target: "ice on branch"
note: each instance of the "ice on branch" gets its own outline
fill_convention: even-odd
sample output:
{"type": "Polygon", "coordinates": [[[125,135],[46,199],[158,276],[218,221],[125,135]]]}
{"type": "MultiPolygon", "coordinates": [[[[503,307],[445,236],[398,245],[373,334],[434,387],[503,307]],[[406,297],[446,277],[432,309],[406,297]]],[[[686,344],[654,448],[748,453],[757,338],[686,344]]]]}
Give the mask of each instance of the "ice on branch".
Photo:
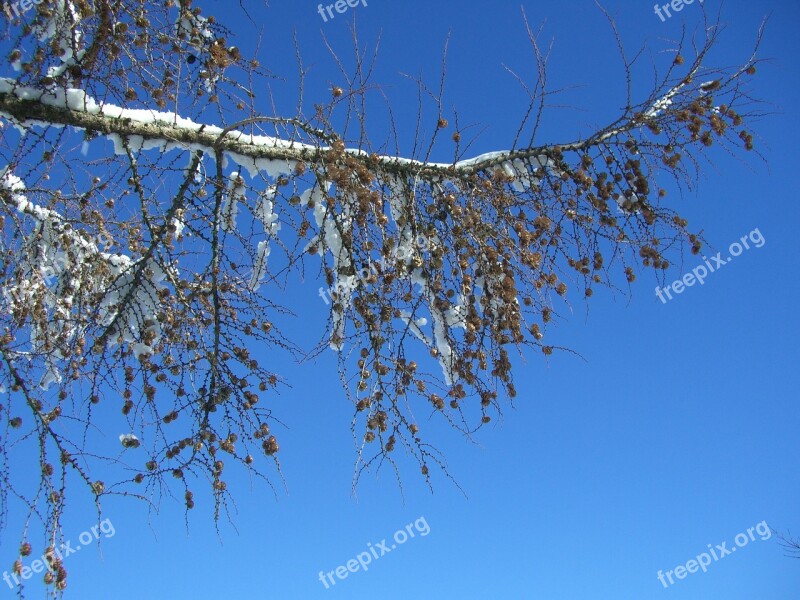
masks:
{"type": "Polygon", "coordinates": [[[238,213],[238,206],[240,201],[244,201],[245,197],[245,190],[244,181],[239,173],[235,173],[230,176],[227,193],[221,208],[221,226],[223,230],[230,233],[237,230],[236,220],[238,213]]]}
{"type": "Polygon", "coordinates": [[[268,189],[260,193],[255,206],[254,215],[262,224],[267,235],[270,236],[277,234],[282,228],[274,209],[274,199],[278,189],[274,186],[270,186],[268,189]]]}
{"type": "Polygon", "coordinates": [[[554,169],[554,162],[549,157],[542,155],[525,160],[518,158],[511,160],[504,161],[501,165],[504,172],[511,180],[511,186],[516,192],[521,193],[528,189],[535,189],[539,187],[539,176],[536,172],[540,168],[554,169]]]}
{"type": "Polygon", "coordinates": [[[330,182],[317,183],[310,189],[305,191],[300,198],[301,206],[307,206],[313,202],[314,219],[319,233],[306,244],[304,252],[313,248],[331,252],[337,292],[336,301],[332,309],[333,323],[330,344],[330,348],[339,352],[343,347],[347,309],[350,305],[353,291],[358,284],[350,250],[344,239],[351,237],[353,220],[351,203],[346,194],[341,201],[341,210],[338,214],[327,202],[327,194],[331,186],[330,182]]]}
{"type": "Polygon", "coordinates": [[[267,239],[259,242],[257,248],[253,271],[248,287],[254,292],[258,289],[267,271],[267,261],[271,251],[270,244],[270,239],[278,234],[281,228],[281,224],[274,209],[274,198],[277,192],[276,186],[272,186],[259,194],[254,210],[254,215],[263,225],[267,239]]]}

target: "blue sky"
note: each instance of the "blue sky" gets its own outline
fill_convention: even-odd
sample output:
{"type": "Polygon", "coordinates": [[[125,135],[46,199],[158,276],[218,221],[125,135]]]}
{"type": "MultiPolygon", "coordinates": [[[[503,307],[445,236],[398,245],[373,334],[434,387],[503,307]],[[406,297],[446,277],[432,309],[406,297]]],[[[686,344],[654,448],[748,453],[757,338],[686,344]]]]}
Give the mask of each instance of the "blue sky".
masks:
{"type": "MultiPolygon", "coordinates": [[[[340,390],[335,356],[331,351],[304,365],[268,355],[293,386],[270,401],[285,427],[278,427],[286,488],[275,478],[276,492],[241,472],[227,481],[237,492],[232,524],[223,520],[215,532],[207,496],[199,491],[187,530],[181,500],[162,502],[159,513],[150,515],[143,504],[115,497],[103,501],[104,514],[114,525],[114,535],[102,541],[102,557],[92,544],[68,558],[70,597],[83,599],[174,598],[388,599],[395,598],[624,599],[795,598],[800,587],[800,561],[786,557],[774,539],[756,539],[665,589],[656,577],[725,542],[730,549],[738,535],[761,523],[800,535],[798,460],[800,412],[797,400],[798,335],[796,259],[800,206],[791,191],[797,176],[800,4],[787,1],[727,1],[721,10],[726,29],[711,60],[730,66],[748,59],[761,18],[770,14],[754,86],[771,114],[756,125],[756,145],[766,159],[712,152],[695,190],[669,193],[674,206],[725,256],[730,244],[758,229],[764,240],[665,304],[653,292],[658,282],[650,271],[640,272],[631,297],[602,290],[587,304],[574,302],[572,315],[549,331],[550,340],[581,353],[533,354],[517,362],[515,403],[470,442],[434,421],[426,423],[460,488],[436,472],[431,493],[413,462],[401,459],[402,491],[391,469],[364,476],[353,496],[350,484],[355,451],[350,429],[352,408],[340,390]],[[414,537],[328,588],[317,578],[391,537],[410,524],[414,537]]],[[[264,31],[260,61],[288,81],[271,83],[278,112],[289,113],[296,103],[294,51],[290,44],[294,27],[306,65],[312,67],[305,92],[307,105],[328,99],[331,84],[342,83],[321,33],[352,67],[350,25],[355,15],[360,39],[367,47],[382,36],[374,82],[382,84],[399,127],[401,152],[410,150],[417,113],[416,88],[401,72],[438,85],[443,45],[450,31],[446,105],[458,107],[460,122],[476,124],[475,154],[509,147],[525,107],[525,97],[504,64],[533,81],[535,68],[517,2],[438,2],[373,0],[323,23],[315,3],[274,0],[250,13],[264,31]]],[[[553,42],[548,87],[561,90],[539,133],[541,142],[568,142],[613,119],[624,101],[624,73],[606,19],[590,0],[566,0],[558,3],[522,2],[532,26],[553,42]]],[[[616,19],[627,51],[646,50],[635,91],[646,94],[654,63],[664,68],[670,59],[660,55],[686,29],[701,27],[702,10],[696,1],[662,23],[650,2],[608,1],[604,5],[616,19]]],[[[319,339],[328,313],[316,290],[322,283],[309,268],[305,280],[297,275],[280,299],[299,315],[284,328],[308,346],[319,339]]],[[[199,0],[205,10],[241,28],[241,47],[254,44],[254,29],[229,1],[199,0]]],[[[73,541],[97,522],[86,497],[75,494],[64,533],[73,541]]],[[[688,253],[667,273],[667,285],[703,262],[688,253]]],[[[376,141],[386,134],[386,120],[377,106],[372,121],[376,141]]],[[[17,540],[4,533],[3,556],[17,540]]],[[[443,143],[435,159],[447,161],[449,148],[443,143]]],[[[706,0],[704,7],[715,14],[720,3],[706,0]]],[[[0,581],[0,598],[13,595],[0,581]]]]}

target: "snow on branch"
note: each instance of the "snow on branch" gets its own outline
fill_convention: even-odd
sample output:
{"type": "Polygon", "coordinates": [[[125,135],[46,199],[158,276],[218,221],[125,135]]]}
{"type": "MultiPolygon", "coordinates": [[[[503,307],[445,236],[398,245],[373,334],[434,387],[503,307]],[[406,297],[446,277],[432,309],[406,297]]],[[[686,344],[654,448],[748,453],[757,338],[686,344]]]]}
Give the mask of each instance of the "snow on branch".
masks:
{"type": "MultiPolygon", "coordinates": [[[[55,86],[42,89],[19,85],[12,79],[0,78],[0,115],[21,127],[55,127],[68,125],[104,135],[114,142],[116,153],[123,154],[122,139],[126,140],[133,150],[158,150],[164,152],[177,148],[199,150],[212,154],[215,148],[255,177],[261,171],[274,178],[289,173],[300,162],[317,162],[323,154],[333,149],[330,145],[304,143],[272,136],[258,135],[227,127],[199,123],[169,111],[124,108],[108,103],[99,103],[80,89],[61,89],[55,86]]],[[[429,162],[395,156],[371,154],[361,149],[345,148],[346,153],[362,159],[368,159],[388,173],[433,177],[443,177],[456,174],[465,175],[499,166],[515,180],[514,187],[518,192],[536,185],[536,177],[532,175],[539,167],[554,168],[551,151],[555,146],[564,151],[580,151],[644,126],[641,119],[631,117],[601,130],[586,140],[511,150],[492,151],[450,163],[429,162]]],[[[693,73],[636,113],[651,121],[665,112],[679,93],[686,92],[693,97],[699,93],[696,89],[685,89],[693,73]]],[[[324,133],[305,128],[322,139],[328,141],[324,133]]]]}
{"type": "Polygon", "coordinates": [[[161,327],[156,317],[159,310],[159,291],[163,289],[164,271],[151,257],[132,261],[127,255],[106,253],[96,243],[75,229],[56,211],[39,206],[28,199],[24,182],[6,167],[0,172],[0,196],[20,214],[31,219],[33,227],[23,242],[25,260],[20,261],[22,268],[16,283],[3,287],[3,298],[6,312],[22,321],[29,313],[42,310],[49,318],[31,318],[30,353],[44,357],[47,368],[39,384],[44,389],[62,380],[60,361],[68,356],[68,349],[92,327],[107,327],[106,335],[113,344],[119,341],[131,344],[134,356],[151,355],[161,336],[161,327]],[[82,305],[90,298],[100,298],[92,322],[85,320],[82,305]]]}

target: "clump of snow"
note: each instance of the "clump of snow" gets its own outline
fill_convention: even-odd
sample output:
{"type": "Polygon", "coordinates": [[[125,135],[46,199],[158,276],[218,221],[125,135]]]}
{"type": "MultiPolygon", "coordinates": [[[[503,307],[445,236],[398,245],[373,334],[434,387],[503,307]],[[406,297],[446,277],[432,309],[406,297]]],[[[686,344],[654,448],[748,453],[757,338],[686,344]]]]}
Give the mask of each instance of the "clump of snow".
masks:
{"type": "Polygon", "coordinates": [[[119,438],[121,445],[125,448],[135,448],[139,447],[140,443],[139,439],[133,434],[120,434],[119,438]]]}
{"type": "Polygon", "coordinates": [[[158,294],[164,287],[163,282],[166,278],[166,273],[153,259],[133,261],[121,254],[109,257],[112,282],[98,308],[98,321],[101,326],[108,327],[112,344],[120,342],[131,344],[131,350],[136,358],[154,354],[154,348],[161,339],[162,327],[157,317],[160,303],[158,294]]]}
{"type": "Polygon", "coordinates": [[[179,37],[185,36],[189,45],[198,49],[203,45],[208,43],[214,39],[214,35],[207,18],[201,16],[196,14],[187,6],[185,2],[179,2],[180,7],[180,11],[175,23],[175,34],[179,37]]]}
{"type": "Polygon", "coordinates": [[[222,229],[227,232],[233,232],[237,230],[236,218],[237,220],[239,202],[244,200],[246,188],[243,179],[238,171],[230,176],[226,195],[221,208],[222,229]]]}
{"type": "Polygon", "coordinates": [[[628,215],[639,213],[641,209],[642,203],[637,194],[631,190],[627,190],[625,194],[616,194],[614,197],[619,212],[628,215]]]}
{"type": "Polygon", "coordinates": [[[270,239],[278,234],[281,228],[279,218],[274,209],[274,198],[277,192],[277,186],[271,186],[266,190],[260,193],[253,211],[254,215],[263,225],[267,239],[260,241],[257,248],[253,271],[248,287],[254,292],[258,289],[267,271],[267,261],[271,251],[270,244],[270,239]]]}
{"type": "Polygon", "coordinates": [[[315,222],[319,232],[306,246],[306,250],[312,246],[320,246],[331,253],[333,260],[333,271],[337,277],[336,288],[338,292],[337,303],[342,310],[332,310],[333,321],[330,348],[336,351],[342,350],[345,331],[345,315],[351,302],[352,294],[358,283],[355,277],[349,274],[355,271],[350,252],[343,242],[342,235],[352,232],[352,209],[347,199],[342,199],[342,208],[338,214],[328,207],[326,199],[331,183],[326,181],[322,184],[316,183],[310,192],[301,195],[301,204],[307,205],[312,199],[315,222]]]}
{"type": "Polygon", "coordinates": [[[554,162],[549,158],[543,155],[524,160],[520,158],[503,161],[501,167],[504,172],[511,180],[511,186],[516,192],[521,193],[528,189],[535,189],[539,187],[539,177],[535,174],[539,168],[554,169],[554,162]]]}

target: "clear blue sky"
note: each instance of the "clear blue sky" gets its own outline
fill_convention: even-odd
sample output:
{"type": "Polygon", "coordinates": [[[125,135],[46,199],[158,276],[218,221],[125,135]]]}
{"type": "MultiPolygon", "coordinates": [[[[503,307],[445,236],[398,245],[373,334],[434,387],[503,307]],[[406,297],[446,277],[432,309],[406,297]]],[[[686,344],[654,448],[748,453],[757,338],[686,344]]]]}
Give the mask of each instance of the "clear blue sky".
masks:
{"type": "MultiPolygon", "coordinates": [[[[149,518],[144,504],[110,497],[102,506],[116,533],[102,544],[103,556],[91,545],[68,558],[72,599],[194,598],[367,599],[382,598],[625,600],[789,599],[800,597],[800,561],[786,557],[774,539],[754,541],[665,589],[656,577],[721,543],[734,546],[736,536],[761,523],[800,535],[800,410],[798,388],[797,242],[800,207],[796,197],[800,48],[800,5],[794,1],[727,1],[722,14],[727,28],[713,57],[716,64],[735,65],[748,58],[762,16],[771,15],[759,56],[772,60],[759,66],[755,87],[774,114],[756,125],[765,163],[752,154],[746,162],[713,151],[696,190],[670,196],[675,206],[725,255],[728,245],[757,228],[766,241],[665,304],[658,300],[652,272],[639,273],[632,299],[603,290],[550,331],[550,339],[582,354],[556,353],[546,361],[537,353],[517,365],[516,403],[469,443],[447,429],[426,421],[463,492],[436,471],[431,494],[412,462],[404,459],[402,495],[390,468],[363,478],[354,497],[350,485],[355,452],[350,430],[352,408],[340,390],[334,353],[328,351],[312,363],[297,365],[280,356],[267,358],[294,386],[270,401],[284,428],[278,427],[287,492],[276,478],[277,495],[242,473],[227,480],[236,493],[238,512],[215,533],[207,496],[199,490],[187,533],[180,497],[149,518]],[[334,569],[421,518],[414,538],[327,589],[317,575],[334,569]]],[[[512,142],[526,99],[503,63],[534,81],[532,55],[520,17],[520,2],[372,1],[324,23],[313,2],[271,0],[269,8],[252,8],[253,19],[264,28],[261,62],[289,81],[272,85],[277,107],[288,115],[296,102],[294,51],[289,43],[295,27],[306,65],[313,66],[306,89],[307,104],[328,99],[330,83],[342,82],[321,38],[323,33],[351,67],[349,21],[356,12],[360,40],[366,45],[383,35],[374,82],[383,84],[399,125],[401,150],[410,149],[416,117],[416,87],[399,74],[422,75],[437,86],[442,45],[451,30],[446,105],[458,107],[461,121],[484,129],[474,147],[476,153],[505,148],[512,142]]],[[[550,89],[564,88],[541,129],[541,142],[568,142],[613,118],[624,101],[624,79],[616,47],[604,17],[591,0],[523,3],[533,27],[543,24],[543,40],[554,40],[550,64],[550,89]]],[[[669,60],[659,56],[682,31],[700,26],[701,8],[696,1],[662,23],[650,2],[606,1],[631,54],[644,45],[662,68],[669,60]]],[[[295,278],[283,299],[300,317],[285,327],[308,345],[319,338],[327,314],[317,292],[321,280],[295,278]]],[[[196,3],[242,30],[242,47],[254,43],[253,29],[230,0],[200,0],[196,3]]],[[[64,534],[73,540],[95,522],[85,495],[73,495],[64,534]]],[[[701,262],[688,253],[668,274],[668,284],[701,262]]],[[[635,90],[644,94],[650,82],[647,61],[635,90]]],[[[373,122],[378,140],[386,127],[377,110],[373,122]]],[[[16,539],[3,535],[3,557],[16,539]]],[[[705,7],[715,13],[720,3],[706,0],[705,7]]],[[[0,599],[12,595],[0,581],[0,599]]]]}

